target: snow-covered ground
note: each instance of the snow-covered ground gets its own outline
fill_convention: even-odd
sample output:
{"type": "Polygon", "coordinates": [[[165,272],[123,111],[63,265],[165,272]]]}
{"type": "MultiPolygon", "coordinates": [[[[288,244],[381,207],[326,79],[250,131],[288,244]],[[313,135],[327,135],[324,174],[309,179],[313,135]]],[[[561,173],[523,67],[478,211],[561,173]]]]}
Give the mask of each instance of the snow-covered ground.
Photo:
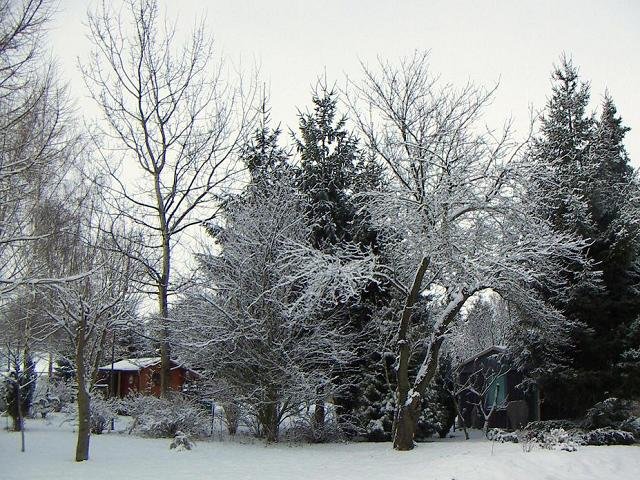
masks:
{"type": "Polygon", "coordinates": [[[553,479],[638,479],[640,474],[640,446],[583,447],[577,452],[550,451],[537,449],[527,453],[517,444],[493,444],[479,437],[468,441],[456,438],[421,444],[412,452],[394,452],[388,444],[354,443],[350,444],[300,445],[279,444],[266,446],[259,441],[221,441],[198,442],[194,450],[178,452],[169,448],[169,439],[147,439],[119,433],[110,433],[91,437],[91,461],[80,463],[73,462],[75,436],[68,426],[60,427],[60,421],[29,420],[28,424],[26,453],[20,453],[20,434],[0,430],[0,480],[38,480],[73,479],[94,480],[131,479],[139,480],[220,479],[292,480],[375,479],[502,480],[553,479]]]}

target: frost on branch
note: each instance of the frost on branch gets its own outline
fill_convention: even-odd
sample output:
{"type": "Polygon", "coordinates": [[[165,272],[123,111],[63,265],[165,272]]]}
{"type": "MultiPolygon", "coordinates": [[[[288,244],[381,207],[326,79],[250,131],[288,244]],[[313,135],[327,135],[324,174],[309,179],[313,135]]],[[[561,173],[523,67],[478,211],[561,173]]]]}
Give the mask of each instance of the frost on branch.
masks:
{"type": "Polygon", "coordinates": [[[227,207],[224,226],[216,235],[217,246],[200,258],[200,288],[185,298],[174,314],[182,325],[180,342],[185,346],[185,355],[193,356],[193,362],[205,367],[215,383],[228,385],[228,391],[214,393],[247,404],[260,425],[261,432],[269,440],[276,440],[280,423],[303,403],[321,401],[332,392],[332,380],[337,368],[352,359],[353,334],[331,314],[331,307],[358,295],[363,284],[372,279],[374,268],[373,258],[354,247],[342,246],[332,256],[314,249],[310,243],[311,227],[305,223],[303,201],[293,188],[285,184],[267,189],[253,188],[244,196],[230,202],[227,207]]]}

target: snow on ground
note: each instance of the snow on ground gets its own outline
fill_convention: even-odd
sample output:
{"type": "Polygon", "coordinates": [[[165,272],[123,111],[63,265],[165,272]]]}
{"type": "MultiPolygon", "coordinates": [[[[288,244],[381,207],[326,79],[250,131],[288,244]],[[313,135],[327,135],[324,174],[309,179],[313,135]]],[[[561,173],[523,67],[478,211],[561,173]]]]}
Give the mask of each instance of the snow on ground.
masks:
{"type": "Polygon", "coordinates": [[[365,443],[310,445],[279,444],[266,446],[258,441],[200,441],[192,452],[169,450],[170,439],[147,439],[120,433],[110,433],[91,437],[91,461],[74,463],[75,436],[68,425],[61,427],[59,418],[52,421],[30,420],[26,436],[27,453],[20,453],[20,434],[0,430],[0,480],[66,480],[85,479],[98,480],[127,479],[144,480],[215,479],[298,480],[365,479],[476,480],[489,479],[493,480],[564,479],[579,480],[616,478],[616,480],[637,479],[640,471],[640,446],[583,447],[577,452],[537,450],[527,453],[517,444],[493,444],[479,437],[464,442],[460,437],[421,444],[411,452],[394,452],[388,443],[378,444],[365,443]]]}

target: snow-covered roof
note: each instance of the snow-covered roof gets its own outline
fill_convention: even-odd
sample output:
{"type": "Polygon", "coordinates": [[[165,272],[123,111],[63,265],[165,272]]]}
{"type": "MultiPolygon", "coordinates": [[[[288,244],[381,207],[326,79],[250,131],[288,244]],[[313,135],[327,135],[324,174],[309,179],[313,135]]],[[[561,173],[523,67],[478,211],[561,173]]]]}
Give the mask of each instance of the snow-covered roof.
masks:
{"type": "Polygon", "coordinates": [[[112,370],[110,369],[121,371],[138,371],[144,368],[160,363],[161,359],[160,357],[144,357],[142,358],[136,358],[124,359],[113,363],[113,367],[111,363],[106,365],[99,367],[99,370],[112,370]]]}
{"type": "Polygon", "coordinates": [[[474,361],[488,354],[493,352],[498,353],[504,353],[508,350],[506,346],[498,345],[494,345],[470,357],[461,363],[461,365],[465,365],[474,361]]]}
{"type": "MultiPolygon", "coordinates": [[[[161,357],[143,357],[139,358],[133,358],[123,359],[113,363],[113,368],[111,362],[98,368],[99,370],[108,371],[112,369],[115,371],[140,371],[141,369],[156,365],[161,362],[161,357]]],[[[179,368],[183,368],[195,374],[199,375],[199,374],[184,364],[179,364],[172,359],[170,363],[172,369],[179,368]]]]}

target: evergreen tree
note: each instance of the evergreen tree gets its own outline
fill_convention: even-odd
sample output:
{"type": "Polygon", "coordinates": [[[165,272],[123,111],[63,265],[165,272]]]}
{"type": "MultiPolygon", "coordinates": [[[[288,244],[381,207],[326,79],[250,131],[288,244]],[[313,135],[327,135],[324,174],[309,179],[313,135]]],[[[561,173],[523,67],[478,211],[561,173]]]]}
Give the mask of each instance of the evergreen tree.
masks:
{"type": "Polygon", "coordinates": [[[270,126],[271,120],[267,100],[263,99],[261,107],[259,124],[252,137],[246,144],[243,150],[242,157],[251,177],[251,188],[268,188],[284,176],[292,174],[292,169],[289,163],[290,153],[278,143],[281,131],[278,126],[274,129],[270,126]]]}
{"type": "Polygon", "coordinates": [[[640,312],[640,297],[637,292],[638,274],[634,266],[639,248],[631,239],[626,221],[621,214],[628,199],[626,193],[631,186],[632,171],[623,143],[628,128],[623,125],[610,96],[606,94],[602,107],[602,112],[598,120],[587,114],[590,87],[579,79],[577,68],[565,57],[553,74],[553,92],[541,123],[541,134],[534,145],[535,157],[549,166],[551,181],[542,181],[539,186],[546,189],[548,201],[544,207],[559,231],[576,232],[591,242],[585,253],[602,276],[595,284],[588,275],[567,265],[567,273],[573,286],[573,293],[565,303],[554,299],[552,286],[543,286],[544,294],[571,320],[581,322],[584,328],[574,331],[574,347],[566,352],[570,366],[559,374],[550,375],[543,383],[546,393],[544,414],[548,417],[575,417],[583,414],[585,410],[608,395],[619,394],[624,395],[629,386],[624,386],[616,367],[623,350],[623,336],[631,322],[640,312]]]}
{"type": "MultiPolygon", "coordinates": [[[[329,253],[345,244],[357,244],[363,250],[378,250],[376,234],[367,221],[366,216],[359,211],[358,194],[380,188],[382,183],[381,170],[374,160],[365,156],[359,147],[359,139],[347,129],[347,117],[338,115],[338,94],[321,83],[312,97],[313,110],[299,114],[299,135],[294,137],[296,148],[300,156],[298,183],[300,191],[307,197],[310,208],[307,214],[307,220],[313,227],[311,240],[314,247],[329,253]]],[[[347,305],[340,304],[322,314],[334,316],[338,321],[346,323],[361,339],[354,349],[359,360],[343,370],[336,381],[342,388],[334,398],[347,433],[356,434],[360,428],[348,428],[347,424],[361,426],[368,421],[368,415],[354,420],[353,415],[367,411],[368,391],[378,402],[387,395],[379,391],[386,386],[382,381],[384,366],[380,363],[381,353],[376,336],[379,328],[371,325],[374,312],[390,301],[390,295],[383,285],[371,282],[362,293],[360,299],[347,305]]],[[[321,402],[316,412],[316,424],[323,423],[323,407],[321,402]]]]}
{"type": "Polygon", "coordinates": [[[569,58],[562,56],[560,65],[556,66],[552,74],[552,95],[547,104],[545,114],[541,119],[540,136],[534,143],[535,156],[549,166],[551,181],[540,185],[544,190],[549,201],[546,206],[549,214],[559,230],[569,230],[588,236],[593,230],[585,194],[585,184],[589,179],[588,172],[589,149],[594,123],[593,118],[587,114],[587,110],[590,96],[590,89],[588,84],[580,80],[577,69],[569,58]]]}
{"type": "Polygon", "coordinates": [[[19,361],[14,364],[14,370],[9,373],[8,377],[5,381],[5,390],[7,410],[13,421],[13,431],[21,431],[24,427],[23,422],[30,410],[33,403],[33,398],[35,393],[37,376],[35,369],[35,363],[29,355],[25,360],[24,370],[20,368],[19,361]]]}

